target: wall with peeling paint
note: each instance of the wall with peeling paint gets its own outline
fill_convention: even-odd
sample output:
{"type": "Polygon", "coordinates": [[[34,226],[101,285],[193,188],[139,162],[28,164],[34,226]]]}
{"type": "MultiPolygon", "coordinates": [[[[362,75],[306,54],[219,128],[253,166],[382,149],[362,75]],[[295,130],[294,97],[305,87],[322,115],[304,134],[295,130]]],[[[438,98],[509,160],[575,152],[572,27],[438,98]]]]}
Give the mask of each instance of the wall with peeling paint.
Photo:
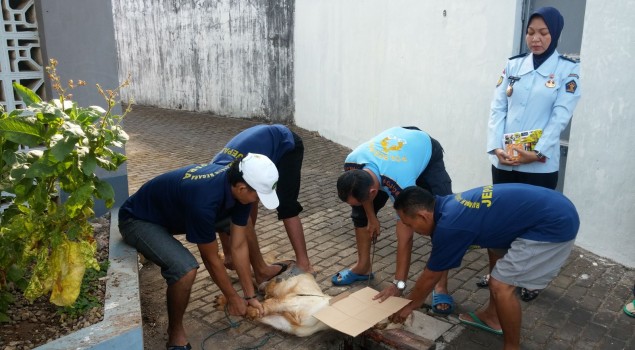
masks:
{"type": "Polygon", "coordinates": [[[135,103],[173,109],[204,111],[235,117],[262,117],[273,121],[286,122],[293,120],[293,46],[294,0],[271,0],[267,1],[247,0],[141,0],[137,1],[113,0],[113,11],[120,62],[119,70],[122,81],[129,74],[133,83],[124,97],[134,99],[135,103]]]}

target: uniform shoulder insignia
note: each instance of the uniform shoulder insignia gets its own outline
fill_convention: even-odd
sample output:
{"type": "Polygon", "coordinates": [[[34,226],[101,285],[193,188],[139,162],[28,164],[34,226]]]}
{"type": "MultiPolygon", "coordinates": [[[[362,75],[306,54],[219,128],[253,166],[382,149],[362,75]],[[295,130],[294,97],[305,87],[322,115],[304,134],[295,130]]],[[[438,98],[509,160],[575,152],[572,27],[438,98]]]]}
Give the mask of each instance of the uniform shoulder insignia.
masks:
{"type": "Polygon", "coordinates": [[[565,60],[569,61],[573,63],[579,63],[580,61],[580,59],[581,58],[568,55],[563,55],[565,54],[559,56],[559,57],[565,60]]]}
{"type": "Polygon", "coordinates": [[[518,58],[524,57],[528,55],[528,53],[522,53],[524,54],[520,54],[509,58],[509,60],[512,60],[518,58]]]}

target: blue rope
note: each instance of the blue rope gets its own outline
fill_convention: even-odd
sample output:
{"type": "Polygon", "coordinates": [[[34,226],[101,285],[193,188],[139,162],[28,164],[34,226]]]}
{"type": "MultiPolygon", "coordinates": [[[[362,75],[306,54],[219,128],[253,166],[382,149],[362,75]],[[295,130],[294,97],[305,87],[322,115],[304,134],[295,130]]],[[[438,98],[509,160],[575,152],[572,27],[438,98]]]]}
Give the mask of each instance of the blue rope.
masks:
{"type": "MultiPolygon", "coordinates": [[[[205,350],[204,343],[212,337],[222,332],[232,328],[236,328],[240,326],[241,322],[233,322],[229,316],[228,307],[226,303],[224,310],[225,316],[229,323],[229,326],[223,328],[215,331],[208,335],[201,343],[201,349],[205,350]]],[[[256,350],[263,346],[275,335],[273,332],[268,332],[270,333],[265,334],[264,338],[257,344],[253,346],[243,347],[238,348],[234,350],[256,350]]]]}

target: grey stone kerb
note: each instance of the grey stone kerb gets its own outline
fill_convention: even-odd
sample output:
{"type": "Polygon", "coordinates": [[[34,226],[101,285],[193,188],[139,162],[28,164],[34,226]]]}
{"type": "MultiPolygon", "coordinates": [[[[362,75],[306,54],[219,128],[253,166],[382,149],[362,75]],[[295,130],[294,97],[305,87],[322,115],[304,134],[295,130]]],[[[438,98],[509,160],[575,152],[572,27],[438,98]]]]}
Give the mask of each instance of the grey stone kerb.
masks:
{"type": "Polygon", "coordinates": [[[109,257],[110,263],[106,288],[105,311],[103,321],[65,336],[36,348],[42,350],[57,349],[61,350],[78,349],[143,349],[143,338],[139,291],[138,266],[137,253],[135,249],[125,244],[119,232],[118,225],[118,209],[113,209],[111,213],[109,248],[109,257]]]}

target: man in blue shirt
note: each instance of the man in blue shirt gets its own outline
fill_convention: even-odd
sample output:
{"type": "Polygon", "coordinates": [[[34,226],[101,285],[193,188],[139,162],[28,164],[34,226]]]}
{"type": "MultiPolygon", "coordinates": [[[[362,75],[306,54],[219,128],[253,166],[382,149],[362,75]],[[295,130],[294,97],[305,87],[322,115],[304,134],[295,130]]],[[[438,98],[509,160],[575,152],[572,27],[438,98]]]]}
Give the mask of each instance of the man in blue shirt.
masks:
{"type": "Polygon", "coordinates": [[[394,206],[403,223],[418,233],[431,237],[432,249],[426,266],[407,298],[413,301],[391,317],[391,321],[399,323],[404,322],[413,310],[421,306],[445,271],[460,266],[463,257],[470,246],[475,245],[503,252],[503,256],[491,262],[490,293],[489,304],[481,311],[459,315],[461,322],[504,336],[505,349],[518,349],[520,341],[521,307],[515,292],[516,287],[535,289],[545,288],[558,273],[571,252],[580,224],[577,212],[573,204],[562,194],[553,190],[526,184],[501,184],[485,186],[450,196],[434,196],[421,188],[411,187],[404,190],[395,201],[394,206]]]}
{"type": "MultiPolygon", "coordinates": [[[[358,251],[358,260],[355,266],[338,272],[332,279],[334,285],[347,285],[356,281],[372,279],[370,251],[372,239],[378,236],[380,226],[376,215],[389,199],[394,200],[404,188],[415,185],[425,188],[438,195],[452,194],[451,181],[443,163],[443,150],[440,144],[426,133],[415,127],[394,127],[386,130],[359,146],[348,155],[345,161],[345,171],[338,179],[337,186],[339,199],[352,206],[352,214],[358,251]]],[[[397,256],[395,278],[392,285],[382,291],[380,295],[399,295],[405,290],[411,254],[413,231],[398,220],[396,224],[397,245],[397,256]]],[[[449,315],[453,309],[453,299],[447,292],[447,272],[434,290],[433,312],[449,315]]]]}
{"type": "Polygon", "coordinates": [[[161,267],[161,272],[167,283],[168,327],[168,349],[186,349],[190,348],[182,321],[199,265],[195,257],[174,235],[183,234],[188,242],[197,244],[202,259],[210,275],[227,299],[229,313],[233,315],[245,315],[247,303],[262,312],[263,308],[257,299],[251,279],[250,261],[253,266],[256,279],[267,280],[279,273],[279,267],[266,265],[259,250],[251,250],[247,247],[256,239],[249,218],[251,204],[259,200],[270,210],[279,206],[275,190],[278,179],[277,170],[269,158],[259,154],[249,154],[244,158],[228,166],[212,164],[202,165],[192,165],[163,174],[147,182],[134,194],[127,199],[119,210],[119,228],[124,241],[135,248],[149,260],[161,267]],[[236,268],[244,295],[243,299],[235,291],[218,253],[218,244],[216,240],[216,224],[225,219],[231,219],[232,251],[235,257],[236,268]]]}
{"type": "MultiPolygon", "coordinates": [[[[265,155],[271,159],[278,169],[279,175],[279,185],[276,190],[280,203],[277,209],[278,213],[278,219],[282,220],[296,257],[296,266],[307,272],[314,273],[308,257],[303,227],[299,215],[303,209],[298,200],[301,178],[301,170],[304,152],[304,146],[301,138],[285,126],[278,124],[273,125],[259,125],[248,128],[233,137],[219,153],[212,159],[212,163],[224,165],[241,158],[246,154],[251,152],[265,155]]],[[[226,267],[233,269],[231,253],[224,247],[229,246],[229,237],[225,235],[220,235],[223,246],[226,267]]],[[[252,221],[255,227],[258,209],[258,205],[253,205],[251,215],[252,221]]]]}

